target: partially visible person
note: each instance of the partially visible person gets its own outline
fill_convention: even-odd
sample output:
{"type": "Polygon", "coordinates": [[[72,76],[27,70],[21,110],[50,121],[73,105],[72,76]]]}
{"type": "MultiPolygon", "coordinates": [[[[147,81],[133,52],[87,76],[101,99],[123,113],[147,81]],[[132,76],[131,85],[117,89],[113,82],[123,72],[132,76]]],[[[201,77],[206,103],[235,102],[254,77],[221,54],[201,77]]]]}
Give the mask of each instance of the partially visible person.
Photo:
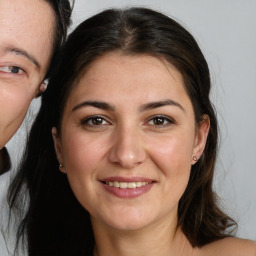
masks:
{"type": "Polygon", "coordinates": [[[1,0],[0,3],[0,175],[10,169],[10,163],[7,150],[1,150],[16,132],[24,119],[28,108],[33,98],[41,94],[46,88],[46,79],[49,73],[52,60],[60,46],[65,39],[67,34],[67,29],[70,23],[70,18],[72,6],[70,0],[1,0]]]}
{"type": "MultiPolygon", "coordinates": [[[[71,21],[71,13],[73,4],[73,0],[0,0],[0,176],[0,256],[12,255],[15,247],[14,240],[15,226],[13,222],[7,227],[8,222],[10,221],[6,198],[10,175],[12,174],[7,172],[11,167],[10,157],[5,146],[21,125],[31,101],[42,93],[46,89],[48,79],[52,69],[54,61],[62,44],[66,40],[67,30],[71,21]]],[[[24,204],[22,208],[24,211],[24,204]]]]}
{"type": "Polygon", "coordinates": [[[49,88],[43,96],[41,108],[32,128],[23,163],[10,188],[9,200],[11,209],[19,209],[25,191],[29,193],[28,210],[20,223],[17,242],[26,240],[28,255],[35,255],[138,256],[138,255],[159,256],[179,255],[186,256],[229,256],[240,255],[255,256],[256,245],[251,241],[234,238],[232,231],[237,224],[219,208],[212,184],[217,151],[218,127],[214,109],[209,98],[211,86],[208,65],[200,49],[191,34],[171,18],[149,9],[139,8],[121,10],[107,10],[83,22],[69,37],[62,53],[62,57],[52,78],[49,88]]]}

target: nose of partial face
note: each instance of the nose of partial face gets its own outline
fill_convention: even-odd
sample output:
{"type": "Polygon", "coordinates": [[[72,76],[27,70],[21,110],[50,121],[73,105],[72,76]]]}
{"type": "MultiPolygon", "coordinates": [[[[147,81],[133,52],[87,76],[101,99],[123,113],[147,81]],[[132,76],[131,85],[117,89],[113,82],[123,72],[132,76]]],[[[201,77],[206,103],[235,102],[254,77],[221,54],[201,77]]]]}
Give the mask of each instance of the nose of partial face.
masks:
{"type": "Polygon", "coordinates": [[[119,134],[115,134],[115,136],[111,150],[109,156],[111,162],[119,165],[126,169],[130,169],[142,163],[146,158],[146,152],[143,146],[143,145],[142,141],[140,137],[136,132],[129,131],[125,130],[127,131],[120,131],[119,134]]]}

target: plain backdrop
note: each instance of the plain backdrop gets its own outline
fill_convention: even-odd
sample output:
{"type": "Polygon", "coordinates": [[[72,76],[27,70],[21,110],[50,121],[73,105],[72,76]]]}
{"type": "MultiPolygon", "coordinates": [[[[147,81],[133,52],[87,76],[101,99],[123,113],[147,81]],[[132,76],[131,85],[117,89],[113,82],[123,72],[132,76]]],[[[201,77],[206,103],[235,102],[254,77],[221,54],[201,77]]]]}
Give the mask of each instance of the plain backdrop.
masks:
{"type": "MultiPolygon", "coordinates": [[[[73,28],[86,18],[106,8],[113,7],[122,7],[134,5],[149,7],[160,11],[174,18],[187,28],[197,40],[208,62],[210,68],[213,87],[211,97],[216,108],[220,129],[220,147],[214,182],[214,187],[221,199],[221,205],[239,224],[237,236],[256,240],[256,122],[256,4],[256,0],[145,0],[138,1],[112,0],[76,0],[73,16],[73,28]]],[[[9,142],[8,147],[15,167],[21,154],[27,132],[40,102],[36,100],[32,105],[26,120],[16,136],[9,142]]]]}

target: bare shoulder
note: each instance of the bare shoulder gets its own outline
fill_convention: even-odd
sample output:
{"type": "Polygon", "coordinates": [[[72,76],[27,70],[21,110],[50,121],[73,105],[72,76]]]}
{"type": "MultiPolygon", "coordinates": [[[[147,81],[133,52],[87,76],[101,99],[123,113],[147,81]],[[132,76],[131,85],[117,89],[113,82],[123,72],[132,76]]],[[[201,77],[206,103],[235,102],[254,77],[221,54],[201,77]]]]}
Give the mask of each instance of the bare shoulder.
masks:
{"type": "Polygon", "coordinates": [[[222,256],[256,256],[256,242],[251,240],[242,239],[238,238],[230,237],[228,238],[222,239],[214,242],[207,245],[202,248],[202,255],[207,256],[217,256],[215,255],[222,256]]]}

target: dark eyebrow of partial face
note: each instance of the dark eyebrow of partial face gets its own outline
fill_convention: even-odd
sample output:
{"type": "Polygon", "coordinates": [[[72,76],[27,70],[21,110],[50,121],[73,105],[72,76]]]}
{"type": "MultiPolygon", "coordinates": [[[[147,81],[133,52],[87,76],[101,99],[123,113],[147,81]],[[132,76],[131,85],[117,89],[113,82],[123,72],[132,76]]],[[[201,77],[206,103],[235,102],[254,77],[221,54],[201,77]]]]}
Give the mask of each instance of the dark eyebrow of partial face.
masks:
{"type": "Polygon", "coordinates": [[[173,100],[169,99],[160,101],[153,102],[149,102],[151,103],[144,104],[140,107],[140,111],[144,111],[152,109],[161,107],[170,105],[171,106],[175,106],[179,108],[184,111],[185,111],[183,107],[177,102],[173,100]]]}
{"type": "Polygon", "coordinates": [[[86,106],[90,106],[101,109],[106,110],[114,111],[115,110],[114,106],[111,105],[107,103],[98,101],[86,101],[82,102],[77,105],[73,108],[72,107],[72,111],[74,111],[78,109],[86,106]]]}
{"type": "Polygon", "coordinates": [[[7,47],[5,50],[5,52],[9,53],[13,53],[13,54],[22,56],[26,58],[31,62],[39,69],[40,69],[40,67],[39,63],[36,59],[35,57],[34,57],[26,51],[22,49],[14,47],[7,47]]]}

